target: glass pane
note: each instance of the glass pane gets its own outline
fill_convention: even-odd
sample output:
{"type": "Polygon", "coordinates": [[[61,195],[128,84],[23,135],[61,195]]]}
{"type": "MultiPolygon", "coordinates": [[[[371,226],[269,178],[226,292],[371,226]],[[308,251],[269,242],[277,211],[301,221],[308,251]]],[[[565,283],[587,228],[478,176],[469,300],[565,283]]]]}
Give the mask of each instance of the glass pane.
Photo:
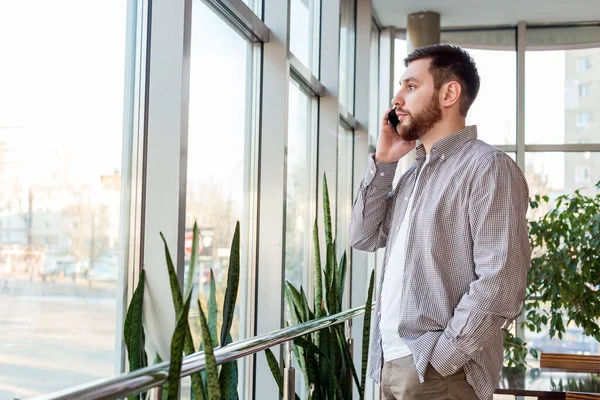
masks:
{"type": "MultiPolygon", "coordinates": [[[[338,263],[344,251],[347,258],[348,278],[351,274],[351,255],[349,243],[349,229],[351,210],[353,199],[353,171],[354,131],[345,129],[340,126],[338,137],[338,158],[337,169],[338,173],[337,184],[337,203],[336,232],[335,234],[337,258],[338,263]]],[[[349,279],[346,279],[345,295],[344,297],[345,301],[349,301],[349,279]]],[[[349,303],[345,303],[343,307],[350,307],[349,303]]]]}
{"type": "Polygon", "coordinates": [[[371,32],[370,50],[369,85],[369,104],[373,106],[369,109],[369,134],[370,138],[369,143],[375,143],[379,133],[380,118],[379,113],[379,36],[379,32],[377,28],[373,26],[371,32]]]}
{"type": "MultiPolygon", "coordinates": [[[[314,116],[316,116],[316,101],[302,92],[297,83],[292,80],[289,85],[287,171],[285,258],[285,279],[293,284],[299,291],[301,285],[309,301],[312,302],[312,270],[314,257],[312,232],[314,224],[316,204],[315,180],[316,174],[316,145],[314,116]]],[[[302,398],[306,398],[304,378],[302,374],[296,374],[296,393],[302,398]]],[[[285,318],[292,326],[291,313],[285,300],[285,318]]],[[[333,186],[330,181],[330,197],[333,193],[333,186]]]]}
{"type": "MultiPolygon", "coordinates": [[[[526,153],[525,157],[526,165],[526,177],[529,184],[531,197],[538,195],[547,195],[553,200],[560,195],[572,193],[579,188],[584,195],[593,196],[597,193],[595,185],[600,179],[600,153],[596,152],[552,153],[526,153]]],[[[574,326],[566,326],[566,332],[561,341],[558,337],[549,340],[547,327],[540,333],[534,333],[526,329],[525,336],[529,346],[544,352],[552,352],[586,354],[600,354],[600,349],[597,342],[592,338],[583,336],[581,329],[574,326]]],[[[549,205],[542,203],[540,208],[530,213],[530,219],[534,220],[546,213],[553,207],[552,201],[549,205]]],[[[530,366],[537,366],[539,362],[530,357],[530,366]]]]}
{"type": "Polygon", "coordinates": [[[596,152],[537,152],[535,153],[526,153],[525,157],[526,167],[526,177],[530,187],[530,192],[532,196],[537,194],[544,195],[554,198],[562,194],[571,193],[579,189],[586,195],[594,195],[596,191],[595,185],[600,179],[600,153],[596,152]]]}
{"type": "Polygon", "coordinates": [[[341,0],[340,37],[340,88],[339,101],[350,113],[354,113],[354,74],[355,42],[355,1],[341,0]]]}
{"type": "Polygon", "coordinates": [[[338,261],[344,251],[349,255],[349,227],[351,210],[353,198],[353,159],[354,131],[345,129],[340,125],[338,139],[338,163],[337,168],[338,172],[337,189],[337,219],[336,240],[338,261]]]}
{"type": "Polygon", "coordinates": [[[526,51],[526,91],[526,102],[525,139],[527,144],[551,144],[600,143],[600,48],[552,51],[526,51]]]}
{"type": "MultiPolygon", "coordinates": [[[[551,340],[549,337],[549,329],[547,326],[542,328],[541,332],[537,333],[531,331],[526,328],[524,332],[525,339],[529,348],[534,348],[540,353],[554,353],[573,354],[600,355],[600,344],[593,337],[585,336],[582,328],[577,327],[574,323],[565,327],[565,332],[560,340],[556,334],[551,340]]],[[[539,367],[539,360],[535,359],[528,353],[527,360],[529,367],[539,367]]],[[[536,312],[542,316],[546,311],[550,316],[550,304],[546,307],[542,307],[536,312]]],[[[566,324],[568,318],[566,311],[562,317],[566,324]]]]}
{"type": "Polygon", "coordinates": [[[10,399],[32,397],[115,374],[116,292],[119,259],[121,179],[126,13],[126,1],[99,2],[85,1],[21,2],[0,0],[0,37],[9,39],[0,41],[0,186],[0,342],[0,398],[10,399]]]}
{"type": "Polygon", "coordinates": [[[479,139],[493,145],[501,145],[516,144],[516,51],[470,49],[466,48],[476,63],[481,80],[480,91],[467,116],[467,125],[477,125],[479,139]],[[501,75],[502,79],[498,79],[501,75]]]}
{"type": "Polygon", "coordinates": [[[311,253],[312,235],[312,228],[314,223],[315,197],[315,141],[312,121],[313,117],[313,99],[303,93],[295,82],[291,81],[289,85],[288,143],[287,162],[286,234],[285,269],[285,278],[298,288],[302,285],[307,293],[313,254],[311,253]]]}
{"type": "MultiPolygon", "coordinates": [[[[406,68],[404,64],[404,60],[408,54],[407,47],[407,41],[403,39],[395,39],[394,47],[394,55],[395,59],[394,64],[394,72],[393,93],[395,94],[400,88],[400,80],[406,68]]],[[[385,104],[380,106],[387,108],[391,106],[391,99],[385,104]]],[[[378,126],[381,119],[381,115],[378,118],[378,126]]]]}
{"type": "MultiPolygon", "coordinates": [[[[248,43],[225,23],[201,1],[193,1],[190,73],[190,92],[186,216],[186,245],[185,260],[187,269],[191,252],[191,241],[194,222],[198,224],[201,237],[200,243],[199,270],[194,283],[194,295],[199,297],[205,308],[210,289],[210,270],[214,273],[216,283],[218,309],[222,312],[223,297],[226,289],[232,238],[235,230],[236,222],[240,221],[240,281],[236,308],[231,331],[233,342],[248,337],[248,300],[247,274],[253,267],[249,253],[252,246],[252,239],[249,235],[251,221],[255,220],[255,211],[252,207],[255,190],[247,183],[255,161],[252,156],[253,136],[247,120],[251,104],[247,104],[249,83],[247,79],[251,56],[248,43]]],[[[189,318],[196,349],[201,341],[198,305],[193,300],[189,318]]],[[[190,391],[181,391],[187,399],[190,391]]],[[[238,368],[243,368],[243,362],[238,362],[238,368]]],[[[244,374],[240,373],[240,382],[244,374]]]]}
{"type": "Polygon", "coordinates": [[[318,53],[319,49],[318,45],[319,19],[320,0],[290,0],[290,50],[293,55],[316,75],[318,68],[318,53]]]}

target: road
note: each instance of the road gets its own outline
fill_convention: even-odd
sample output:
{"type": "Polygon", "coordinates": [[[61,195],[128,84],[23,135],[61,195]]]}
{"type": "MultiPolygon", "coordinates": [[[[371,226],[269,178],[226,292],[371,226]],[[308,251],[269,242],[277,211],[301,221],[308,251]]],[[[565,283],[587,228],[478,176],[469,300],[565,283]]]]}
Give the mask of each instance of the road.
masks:
{"type": "Polygon", "coordinates": [[[23,399],[58,390],[97,379],[114,375],[116,307],[114,290],[89,288],[87,284],[44,282],[11,281],[7,292],[0,287],[0,399],[23,399]]]}

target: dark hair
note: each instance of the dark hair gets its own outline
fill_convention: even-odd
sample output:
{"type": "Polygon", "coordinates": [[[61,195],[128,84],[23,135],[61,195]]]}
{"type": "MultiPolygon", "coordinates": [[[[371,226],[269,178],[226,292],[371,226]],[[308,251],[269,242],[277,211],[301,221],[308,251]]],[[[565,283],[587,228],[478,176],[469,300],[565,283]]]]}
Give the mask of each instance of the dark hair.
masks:
{"type": "Polygon", "coordinates": [[[405,67],[415,60],[426,59],[431,59],[429,70],[433,77],[435,90],[439,90],[443,84],[453,80],[457,81],[462,87],[461,97],[459,100],[459,109],[462,116],[466,116],[469,109],[476,98],[480,87],[480,79],[478,71],[473,58],[463,49],[455,45],[437,44],[416,49],[404,59],[405,67]]]}

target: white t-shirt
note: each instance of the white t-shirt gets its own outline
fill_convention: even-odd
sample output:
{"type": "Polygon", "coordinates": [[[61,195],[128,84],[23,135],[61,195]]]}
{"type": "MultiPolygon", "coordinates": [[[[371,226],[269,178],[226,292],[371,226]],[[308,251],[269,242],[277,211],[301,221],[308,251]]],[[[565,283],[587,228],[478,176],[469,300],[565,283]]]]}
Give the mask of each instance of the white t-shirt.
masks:
{"type": "MultiPolygon", "coordinates": [[[[382,346],[385,363],[411,354],[410,350],[398,333],[398,328],[400,320],[400,312],[402,292],[402,284],[404,275],[406,250],[407,232],[409,224],[409,217],[412,210],[415,191],[414,188],[408,203],[407,208],[390,254],[382,286],[381,303],[381,313],[380,328],[382,340],[382,346]]],[[[421,169],[422,172],[429,161],[428,155],[421,169]]],[[[415,189],[419,183],[421,176],[420,172],[415,184],[415,189]]]]}

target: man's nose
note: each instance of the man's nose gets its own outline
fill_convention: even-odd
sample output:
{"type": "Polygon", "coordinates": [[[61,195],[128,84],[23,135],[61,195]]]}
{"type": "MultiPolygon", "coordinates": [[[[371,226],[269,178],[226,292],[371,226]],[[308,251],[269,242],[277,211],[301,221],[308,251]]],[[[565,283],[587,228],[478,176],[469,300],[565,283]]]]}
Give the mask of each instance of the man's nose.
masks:
{"type": "Polygon", "coordinates": [[[398,91],[394,96],[391,101],[392,106],[395,107],[402,107],[404,103],[404,101],[403,99],[400,91],[398,91]]]}

